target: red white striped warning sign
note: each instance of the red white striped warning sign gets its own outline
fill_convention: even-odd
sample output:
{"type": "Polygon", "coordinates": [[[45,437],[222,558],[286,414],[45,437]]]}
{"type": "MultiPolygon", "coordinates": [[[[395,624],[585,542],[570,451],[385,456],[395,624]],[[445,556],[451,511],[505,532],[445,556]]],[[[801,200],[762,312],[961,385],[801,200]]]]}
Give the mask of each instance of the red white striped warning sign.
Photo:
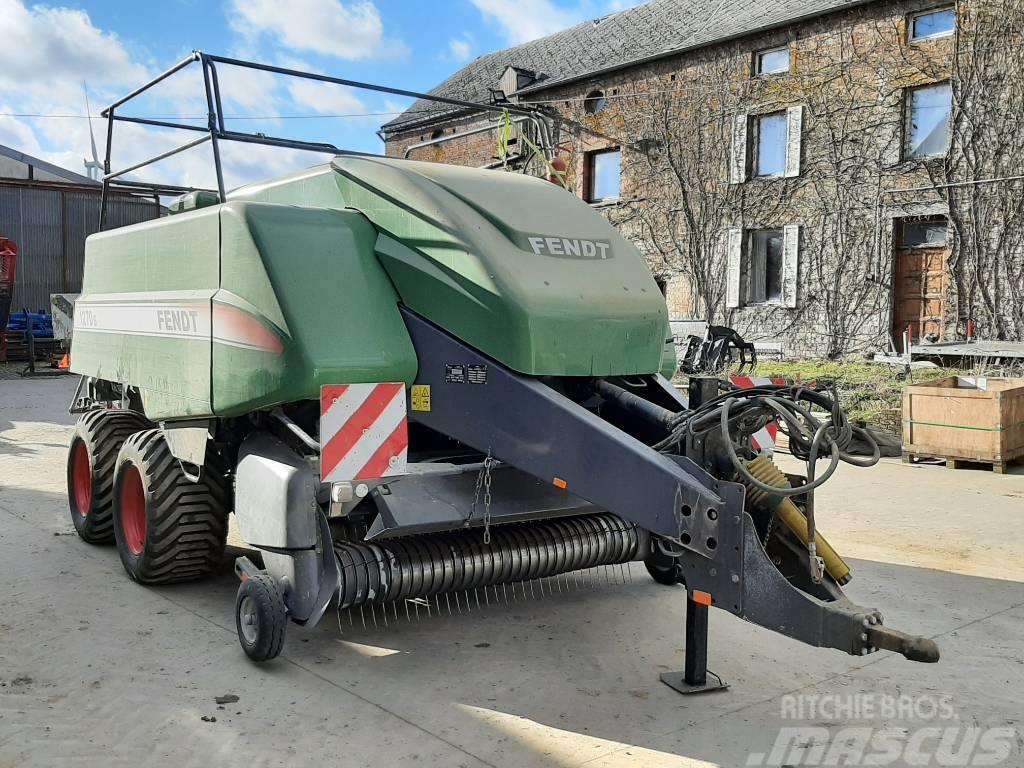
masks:
{"type": "Polygon", "coordinates": [[[321,444],[321,479],[326,482],[369,480],[400,475],[406,473],[408,440],[405,387],[403,383],[372,383],[325,386],[321,388],[320,440],[321,444]]]}
{"type": "MultiPolygon", "coordinates": [[[[778,430],[777,422],[771,422],[751,437],[751,443],[754,448],[770,455],[774,452],[778,430]]],[[[730,376],[730,381],[739,388],[749,388],[766,385],[779,384],[787,384],[786,380],[782,378],[754,377],[739,376],[730,376]]]]}

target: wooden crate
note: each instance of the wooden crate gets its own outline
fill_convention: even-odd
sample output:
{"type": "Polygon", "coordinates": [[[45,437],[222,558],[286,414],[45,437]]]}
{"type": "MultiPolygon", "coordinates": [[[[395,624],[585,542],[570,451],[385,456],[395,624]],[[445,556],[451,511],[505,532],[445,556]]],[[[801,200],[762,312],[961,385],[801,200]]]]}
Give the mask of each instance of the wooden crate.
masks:
{"type": "Polygon", "coordinates": [[[903,398],[903,455],[946,458],[954,467],[957,460],[992,464],[995,470],[1002,471],[1007,463],[1024,455],[1024,378],[957,377],[953,376],[905,388],[903,398]]]}

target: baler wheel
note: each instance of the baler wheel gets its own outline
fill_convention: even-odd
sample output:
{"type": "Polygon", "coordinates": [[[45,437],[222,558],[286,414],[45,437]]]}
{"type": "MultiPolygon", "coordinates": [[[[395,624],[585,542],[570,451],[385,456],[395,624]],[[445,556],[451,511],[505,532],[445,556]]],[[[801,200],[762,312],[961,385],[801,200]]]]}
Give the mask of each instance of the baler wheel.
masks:
{"type": "Polygon", "coordinates": [[[675,585],[682,582],[683,571],[678,559],[662,552],[656,545],[645,559],[644,564],[648,572],[655,581],[664,585],[675,585]]]}
{"type": "Polygon", "coordinates": [[[67,467],[68,496],[72,522],[80,538],[91,544],[107,544],[114,543],[113,514],[114,471],[118,454],[124,441],[136,432],[150,428],[152,424],[142,415],[131,411],[112,409],[96,409],[83,414],[76,425],[69,448],[67,467]]]}
{"type": "Polygon", "coordinates": [[[236,600],[236,628],[240,644],[248,657],[258,663],[278,657],[283,647],[288,620],[285,602],[277,583],[271,576],[264,574],[254,574],[243,580],[238,589],[236,600]]]}
{"type": "Polygon", "coordinates": [[[123,566],[133,580],[146,584],[161,584],[194,580],[207,576],[220,563],[226,543],[230,497],[229,483],[218,456],[212,449],[207,452],[207,460],[197,483],[190,480],[171,451],[159,428],[133,434],[123,445],[117,459],[114,486],[113,524],[115,538],[123,566]]]}

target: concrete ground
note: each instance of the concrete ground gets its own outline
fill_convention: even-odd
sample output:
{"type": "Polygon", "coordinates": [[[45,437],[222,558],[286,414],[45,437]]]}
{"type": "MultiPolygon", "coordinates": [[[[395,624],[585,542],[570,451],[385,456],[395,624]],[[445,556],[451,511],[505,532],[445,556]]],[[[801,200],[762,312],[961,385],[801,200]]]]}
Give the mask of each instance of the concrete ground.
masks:
{"type": "MultiPolygon", "coordinates": [[[[682,665],[683,589],[655,585],[637,564],[626,584],[597,586],[484,609],[462,604],[463,615],[390,620],[388,627],[328,621],[311,631],[292,626],[283,658],[258,668],[238,648],[233,623],[234,580],[229,556],[209,583],[152,589],[129,582],[112,547],[87,546],[74,535],[65,499],[65,450],[72,420],[65,412],[75,382],[66,380],[0,381],[0,571],[8,585],[0,607],[0,767],[36,765],[275,765],[614,766],[738,766],[755,763],[771,750],[781,727],[808,726],[834,736],[846,726],[895,729],[905,737],[925,726],[1011,729],[992,753],[1005,765],[1023,765],[1021,705],[1024,684],[1024,475],[885,463],[868,471],[847,467],[818,495],[819,524],[855,570],[848,592],[854,601],[883,609],[888,624],[938,639],[944,657],[938,665],[914,664],[887,653],[858,658],[802,645],[718,611],[711,612],[710,666],[733,685],[728,691],[684,698],[658,682],[658,674],[682,665]],[[863,710],[792,717],[793,694],[803,703],[838,694],[845,701],[877,701],[884,695],[950,703],[957,719],[930,721],[928,707],[904,718],[863,710]],[[217,705],[215,696],[236,695],[238,702],[217,705]]],[[[884,764],[943,765],[933,744],[884,764]]]]}

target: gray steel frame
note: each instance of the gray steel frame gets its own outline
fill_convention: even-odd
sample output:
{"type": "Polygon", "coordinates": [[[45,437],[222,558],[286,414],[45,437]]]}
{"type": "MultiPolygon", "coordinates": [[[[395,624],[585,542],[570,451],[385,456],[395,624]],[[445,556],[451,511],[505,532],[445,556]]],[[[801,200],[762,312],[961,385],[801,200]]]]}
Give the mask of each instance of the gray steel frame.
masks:
{"type": "Polygon", "coordinates": [[[547,482],[564,481],[566,490],[715,561],[721,558],[717,533],[726,502],[711,488],[703,484],[688,470],[561,395],[538,379],[515,374],[406,309],[402,309],[420,364],[417,383],[431,386],[431,412],[411,412],[410,417],[547,482]],[[485,366],[486,384],[454,383],[447,381],[446,365],[485,366]]]}
{"type": "MultiPolygon", "coordinates": [[[[669,541],[681,563],[687,590],[710,593],[714,605],[745,619],[814,646],[835,648],[856,656],[871,652],[887,637],[893,644],[907,637],[883,627],[880,612],[855,605],[829,580],[820,585],[792,583],[770,560],[760,540],[752,517],[744,511],[745,489],[741,484],[719,481],[687,457],[663,455],[570,400],[539,379],[518,374],[473,349],[404,307],[403,315],[421,364],[415,384],[431,386],[431,411],[410,411],[410,418],[518,468],[546,483],[561,478],[570,492],[669,541]],[[476,366],[475,383],[447,376],[448,365],[476,366]]],[[[917,638],[907,639],[927,645],[924,654],[934,651],[934,644],[917,638]]]]}
{"type": "MultiPolygon", "coordinates": [[[[482,112],[520,114],[537,123],[542,135],[546,135],[546,127],[537,108],[527,108],[509,104],[487,104],[445,97],[249,61],[195,51],[156,77],[105,108],[100,115],[107,120],[107,133],[102,184],[99,229],[104,229],[106,201],[111,181],[146,166],[209,142],[212,149],[217,185],[217,191],[222,202],[226,197],[219,141],[232,141],[327,153],[334,155],[377,156],[366,153],[347,151],[332,144],[304,141],[226,129],[217,65],[221,64],[393,95],[425,100],[482,112]],[[119,115],[117,110],[146,91],[196,62],[201,64],[208,115],[206,127],[149,118],[119,115]],[[154,157],[115,171],[111,168],[114,122],[123,122],[202,133],[200,137],[154,157]]],[[[178,194],[199,189],[146,182],[121,180],[117,185],[158,194],[178,194]]]]}

